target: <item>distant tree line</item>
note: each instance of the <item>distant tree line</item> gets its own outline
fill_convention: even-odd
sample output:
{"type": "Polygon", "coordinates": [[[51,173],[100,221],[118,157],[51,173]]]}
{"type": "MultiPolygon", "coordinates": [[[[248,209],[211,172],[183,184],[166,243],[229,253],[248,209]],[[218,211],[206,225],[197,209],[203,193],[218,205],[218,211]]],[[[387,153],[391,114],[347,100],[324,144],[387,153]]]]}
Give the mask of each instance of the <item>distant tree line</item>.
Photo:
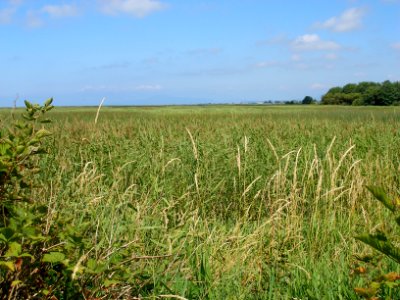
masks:
{"type": "Polygon", "coordinates": [[[322,96],[321,101],[322,104],[347,105],[378,105],[382,106],[393,105],[400,105],[400,82],[383,81],[383,83],[369,82],[361,82],[357,84],[349,83],[342,87],[332,87],[326,94],[322,96]]]}

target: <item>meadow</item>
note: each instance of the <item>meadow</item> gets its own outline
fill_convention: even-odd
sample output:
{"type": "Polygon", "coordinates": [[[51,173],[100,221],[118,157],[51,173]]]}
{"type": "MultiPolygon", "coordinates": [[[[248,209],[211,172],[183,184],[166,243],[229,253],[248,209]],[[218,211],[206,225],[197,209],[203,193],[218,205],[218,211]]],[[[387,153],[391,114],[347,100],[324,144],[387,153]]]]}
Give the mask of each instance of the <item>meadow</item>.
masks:
{"type": "MultiPolygon", "coordinates": [[[[33,191],[33,199],[48,205],[48,227],[56,215],[63,216],[75,228],[88,224],[96,229],[84,232],[94,245],[90,257],[106,257],[115,251],[128,251],[137,285],[134,292],[130,286],[120,286],[121,299],[133,294],[142,299],[359,299],[353,289],[364,284],[368,278],[354,275],[355,255],[373,253],[370,249],[353,238],[358,234],[391,225],[387,212],[375,201],[365,187],[368,183],[381,186],[393,197],[400,195],[400,107],[311,106],[198,106],[176,107],[103,107],[95,125],[96,108],[56,108],[48,114],[53,123],[46,125],[53,134],[46,142],[50,154],[41,157],[39,163],[42,170],[33,191]]],[[[397,270],[396,265],[384,258],[380,266],[382,270],[397,270]]],[[[9,110],[3,109],[0,114],[4,126],[11,117],[9,110]]]]}

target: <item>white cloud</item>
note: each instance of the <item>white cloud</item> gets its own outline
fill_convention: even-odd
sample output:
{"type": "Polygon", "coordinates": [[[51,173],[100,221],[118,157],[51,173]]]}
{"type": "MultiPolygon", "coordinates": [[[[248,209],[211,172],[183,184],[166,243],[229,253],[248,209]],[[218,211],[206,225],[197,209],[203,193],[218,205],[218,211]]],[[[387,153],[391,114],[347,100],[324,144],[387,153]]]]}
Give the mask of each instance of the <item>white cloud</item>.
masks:
{"type": "Polygon", "coordinates": [[[0,24],[6,24],[11,23],[13,17],[16,11],[16,9],[14,8],[5,8],[0,10],[0,24]]]}
{"type": "Polygon", "coordinates": [[[358,72],[354,73],[354,76],[359,78],[366,77],[367,77],[368,74],[364,72],[358,72]]]}
{"type": "Polygon", "coordinates": [[[68,17],[77,15],[78,11],[76,7],[73,5],[69,5],[65,4],[63,5],[47,5],[43,7],[41,11],[48,14],[52,17],[57,17],[55,18],[64,17],[68,17]]]}
{"type": "Polygon", "coordinates": [[[340,16],[336,16],[329,19],[321,23],[316,23],[316,27],[320,28],[327,29],[337,32],[343,32],[352,31],[358,29],[362,26],[362,19],[366,13],[366,8],[352,8],[343,12],[340,16]]]}
{"type": "Polygon", "coordinates": [[[392,44],[392,48],[396,50],[400,50],[400,42],[399,42],[392,44]]]}
{"type": "Polygon", "coordinates": [[[336,60],[338,58],[337,54],[333,53],[329,53],[324,56],[327,60],[336,60]]]}
{"type": "Polygon", "coordinates": [[[22,4],[23,0],[8,0],[8,2],[12,5],[18,5],[22,4]]]}
{"type": "Polygon", "coordinates": [[[274,60],[270,61],[263,61],[259,62],[254,65],[255,68],[260,68],[260,69],[264,68],[275,67],[279,65],[280,64],[276,61],[272,61],[274,60]]]}
{"type": "Polygon", "coordinates": [[[222,49],[220,48],[195,48],[197,49],[192,49],[188,51],[187,50],[187,54],[191,55],[200,56],[217,55],[221,53],[222,51],[222,49]]]}
{"type": "Polygon", "coordinates": [[[332,41],[327,41],[321,40],[321,38],[316,34],[306,34],[296,38],[291,44],[292,49],[297,50],[309,51],[328,50],[332,51],[333,50],[337,50],[341,48],[340,45],[332,41]]]}
{"type": "Polygon", "coordinates": [[[329,87],[325,84],[317,83],[313,83],[310,87],[310,89],[315,90],[323,90],[328,88],[329,87]]]}
{"type": "Polygon", "coordinates": [[[136,17],[144,17],[156,11],[164,9],[167,6],[161,2],[157,0],[100,0],[101,6],[100,4],[100,9],[106,14],[113,15],[117,15],[121,13],[124,13],[132,15],[136,17]]]}
{"type": "Polygon", "coordinates": [[[141,91],[152,91],[161,90],[162,88],[162,86],[157,84],[158,85],[141,85],[134,87],[134,90],[141,91]]]}
{"type": "Polygon", "coordinates": [[[28,11],[27,15],[26,24],[29,28],[37,28],[43,26],[44,24],[43,20],[42,20],[36,12],[32,11],[28,11]]]}
{"type": "Polygon", "coordinates": [[[291,57],[291,61],[297,62],[301,61],[302,57],[298,54],[293,54],[291,57]]]}
{"type": "Polygon", "coordinates": [[[285,45],[290,41],[288,37],[285,35],[281,34],[265,40],[261,40],[256,42],[256,45],[259,46],[263,46],[268,45],[266,46],[275,45],[285,45]]]}
{"type": "Polygon", "coordinates": [[[112,92],[129,92],[140,91],[144,92],[157,91],[164,89],[161,85],[157,84],[144,84],[142,85],[136,85],[130,86],[126,85],[122,86],[118,85],[119,86],[109,85],[97,85],[95,86],[91,85],[87,85],[83,87],[80,91],[85,92],[95,91],[112,92]]]}

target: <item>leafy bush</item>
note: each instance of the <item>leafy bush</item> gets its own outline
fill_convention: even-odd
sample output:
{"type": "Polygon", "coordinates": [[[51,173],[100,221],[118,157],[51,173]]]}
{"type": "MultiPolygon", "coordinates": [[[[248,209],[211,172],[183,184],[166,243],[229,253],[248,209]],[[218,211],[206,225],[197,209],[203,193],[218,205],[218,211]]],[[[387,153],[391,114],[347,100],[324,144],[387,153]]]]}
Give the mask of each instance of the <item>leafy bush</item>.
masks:
{"type": "MultiPolygon", "coordinates": [[[[129,290],[133,293],[137,292],[133,287],[138,285],[139,280],[133,276],[129,265],[124,267],[124,262],[132,261],[126,246],[117,247],[106,255],[94,258],[89,255],[94,248],[91,240],[86,237],[93,229],[88,223],[79,227],[73,226],[65,216],[53,216],[49,223],[48,208],[31,199],[31,191],[34,184],[34,175],[41,170],[37,167],[38,156],[47,153],[43,142],[51,133],[43,128],[38,129],[38,125],[51,122],[43,116],[53,108],[51,98],[42,106],[25,101],[26,111],[22,116],[23,120],[14,121],[10,128],[4,130],[0,134],[0,238],[0,299],[56,299],[79,298],[92,299],[105,296],[116,298],[116,290],[120,283],[130,286],[129,290]]],[[[121,296],[121,288],[117,291],[121,296]]]]}
{"type": "MultiPolygon", "coordinates": [[[[399,291],[400,283],[400,274],[395,272],[383,273],[382,275],[379,256],[365,256],[358,259],[370,265],[370,273],[374,273],[372,279],[367,288],[356,288],[355,291],[361,296],[367,299],[391,299],[398,298],[400,295],[399,291]]],[[[387,233],[381,230],[376,231],[378,232],[365,234],[355,237],[359,240],[370,246],[374,249],[387,256],[397,264],[400,264],[400,249],[398,245],[398,241],[394,241],[396,237],[392,237],[387,233]]],[[[397,201],[392,201],[381,188],[372,186],[367,187],[377,200],[381,202],[393,215],[396,224],[400,227],[400,203],[397,201]]],[[[362,274],[367,273],[367,267],[360,266],[355,269],[355,273],[362,274]]]]}
{"type": "Polygon", "coordinates": [[[5,133],[0,131],[0,204],[3,210],[9,210],[16,201],[25,201],[29,200],[29,192],[31,185],[31,176],[39,171],[35,166],[35,156],[45,153],[42,142],[44,138],[51,133],[45,129],[36,129],[37,123],[48,123],[50,120],[42,118],[44,114],[53,108],[51,98],[45,102],[44,106],[34,105],[25,100],[26,108],[26,113],[22,115],[25,121],[15,121],[12,127],[7,129],[5,133]]]}

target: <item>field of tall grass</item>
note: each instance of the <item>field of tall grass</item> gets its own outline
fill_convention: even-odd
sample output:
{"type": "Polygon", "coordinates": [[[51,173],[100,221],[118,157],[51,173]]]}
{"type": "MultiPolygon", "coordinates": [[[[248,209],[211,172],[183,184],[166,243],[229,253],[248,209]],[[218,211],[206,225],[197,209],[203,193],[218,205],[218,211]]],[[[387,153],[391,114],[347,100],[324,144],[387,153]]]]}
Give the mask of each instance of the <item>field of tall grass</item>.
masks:
{"type": "MultiPolygon", "coordinates": [[[[53,134],[48,141],[49,154],[40,158],[39,164],[43,171],[39,176],[32,198],[48,205],[47,226],[51,227],[55,216],[63,216],[75,228],[90,223],[96,229],[84,233],[92,240],[93,250],[88,256],[105,258],[117,251],[129,251],[137,283],[136,298],[145,299],[359,299],[352,289],[363,284],[364,278],[353,274],[356,254],[371,253],[369,249],[354,239],[355,235],[387,225],[387,212],[373,201],[364,185],[371,184],[382,186],[392,196],[400,195],[400,108],[293,106],[205,106],[201,107],[163,107],[103,108],[95,125],[96,108],[57,108],[48,115],[54,121],[49,127],[53,134]]],[[[2,127],[11,116],[9,110],[1,110],[2,127]]],[[[121,286],[121,298],[133,293],[129,286],[121,286]]],[[[382,269],[397,270],[389,260],[383,260],[382,269]]]]}

